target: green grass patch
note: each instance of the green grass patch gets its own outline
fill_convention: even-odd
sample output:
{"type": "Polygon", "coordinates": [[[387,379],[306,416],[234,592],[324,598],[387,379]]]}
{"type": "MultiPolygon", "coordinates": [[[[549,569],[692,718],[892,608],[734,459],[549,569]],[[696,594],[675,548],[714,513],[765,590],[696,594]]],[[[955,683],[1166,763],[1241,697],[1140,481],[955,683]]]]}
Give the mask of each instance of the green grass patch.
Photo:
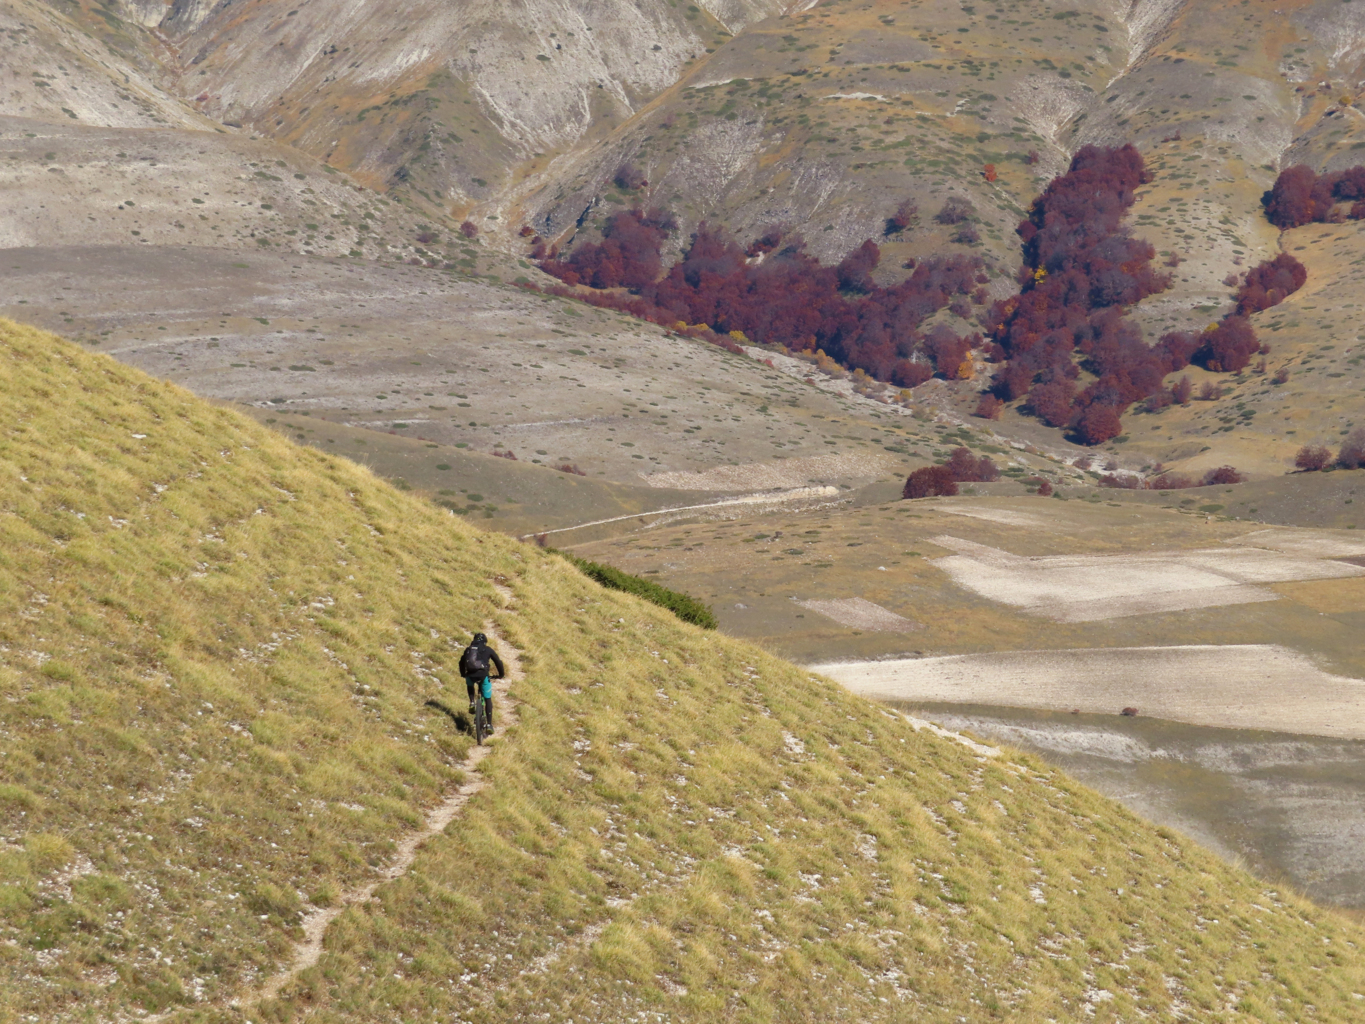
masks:
{"type": "Polygon", "coordinates": [[[672,612],[680,619],[706,629],[717,629],[717,622],[710,607],[695,598],[610,566],[580,558],[560,550],[559,554],[573,564],[586,576],[605,587],[637,596],[672,612]]]}

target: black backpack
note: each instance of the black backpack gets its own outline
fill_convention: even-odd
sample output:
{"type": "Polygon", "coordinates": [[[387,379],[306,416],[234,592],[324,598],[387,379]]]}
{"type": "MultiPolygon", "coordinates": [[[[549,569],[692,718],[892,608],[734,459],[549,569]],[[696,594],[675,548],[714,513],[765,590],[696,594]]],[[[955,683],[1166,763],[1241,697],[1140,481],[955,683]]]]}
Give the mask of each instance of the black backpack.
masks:
{"type": "Polygon", "coordinates": [[[465,649],[460,658],[459,667],[460,674],[464,677],[481,678],[488,675],[489,669],[489,659],[486,646],[472,644],[465,649]]]}

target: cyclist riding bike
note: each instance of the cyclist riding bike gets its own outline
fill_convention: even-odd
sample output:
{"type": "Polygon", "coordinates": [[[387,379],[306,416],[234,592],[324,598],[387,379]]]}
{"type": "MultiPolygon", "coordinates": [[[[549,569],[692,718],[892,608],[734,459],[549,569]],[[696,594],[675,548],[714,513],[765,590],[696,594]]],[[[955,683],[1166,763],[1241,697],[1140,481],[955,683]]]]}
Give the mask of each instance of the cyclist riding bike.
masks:
{"type": "Polygon", "coordinates": [[[505,677],[505,667],[497,653],[488,644],[486,635],[480,631],[474,635],[472,642],[462,653],[459,664],[459,670],[466,682],[470,715],[476,714],[476,700],[482,700],[485,720],[491,729],[493,701],[492,680],[489,675],[490,663],[497,668],[499,678],[505,677]]]}

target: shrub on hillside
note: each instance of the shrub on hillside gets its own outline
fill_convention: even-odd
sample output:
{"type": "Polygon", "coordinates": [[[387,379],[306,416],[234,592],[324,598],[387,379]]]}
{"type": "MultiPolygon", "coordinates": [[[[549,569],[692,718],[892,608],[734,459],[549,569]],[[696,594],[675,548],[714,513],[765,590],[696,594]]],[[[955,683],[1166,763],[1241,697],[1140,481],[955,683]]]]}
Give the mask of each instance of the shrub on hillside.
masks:
{"type": "Polygon", "coordinates": [[[1323,470],[1331,463],[1331,455],[1328,449],[1323,444],[1310,444],[1302,447],[1297,453],[1294,460],[1294,464],[1298,470],[1305,472],[1315,472],[1323,470]]]}
{"type": "Polygon", "coordinates": [[[985,454],[979,457],[973,456],[967,447],[957,447],[951,454],[944,466],[951,474],[953,479],[958,482],[991,482],[1000,478],[999,469],[991,458],[985,454]]]}
{"type": "Polygon", "coordinates": [[[1207,486],[1225,484],[1236,484],[1244,481],[1245,477],[1233,467],[1225,465],[1209,471],[1205,474],[1202,485],[1207,486]]]}
{"type": "Polygon", "coordinates": [[[1356,427],[1341,444],[1336,462],[1339,467],[1345,469],[1358,469],[1365,465],[1365,427],[1356,427]]]}
{"type": "Polygon", "coordinates": [[[673,612],[678,618],[706,629],[717,629],[717,622],[710,607],[690,596],[664,587],[656,583],[603,564],[589,561],[561,551],[560,555],[576,566],[582,573],[605,587],[632,594],[673,612]]]}
{"type": "Polygon", "coordinates": [[[1282,171],[1271,188],[1261,197],[1267,218],[1272,224],[1284,230],[1314,222],[1337,222],[1365,217],[1365,204],[1358,201],[1365,198],[1365,167],[1358,166],[1342,171],[1318,175],[1307,165],[1297,164],[1282,171]],[[1352,202],[1348,212],[1336,206],[1338,202],[1352,202]]]}
{"type": "Polygon", "coordinates": [[[1307,278],[1307,271],[1300,261],[1288,253],[1281,253],[1275,259],[1263,262],[1248,272],[1244,282],[1236,295],[1237,315],[1246,316],[1277,305],[1303,285],[1307,278]]]}
{"type": "Polygon", "coordinates": [[[907,200],[900,202],[894,214],[885,221],[884,235],[889,237],[902,231],[912,223],[917,217],[917,205],[907,200]]]}
{"type": "Polygon", "coordinates": [[[459,231],[462,236],[468,239],[474,239],[479,233],[477,225],[469,220],[464,220],[459,227],[459,231]]]}
{"type": "Polygon", "coordinates": [[[953,225],[961,223],[969,219],[976,211],[974,205],[968,200],[959,196],[950,196],[935,216],[935,221],[944,225],[953,225]]]}
{"type": "Polygon", "coordinates": [[[957,484],[948,468],[944,466],[926,466],[912,472],[907,478],[902,495],[903,499],[914,499],[937,496],[952,496],[958,493],[957,484]]]}
{"type": "Polygon", "coordinates": [[[977,406],[973,414],[978,417],[990,420],[998,420],[1001,416],[1006,404],[994,395],[988,392],[981,395],[977,406]]]}
{"type": "Polygon", "coordinates": [[[632,163],[626,162],[617,169],[613,177],[613,183],[619,188],[626,191],[634,191],[649,185],[644,173],[632,163]]]}

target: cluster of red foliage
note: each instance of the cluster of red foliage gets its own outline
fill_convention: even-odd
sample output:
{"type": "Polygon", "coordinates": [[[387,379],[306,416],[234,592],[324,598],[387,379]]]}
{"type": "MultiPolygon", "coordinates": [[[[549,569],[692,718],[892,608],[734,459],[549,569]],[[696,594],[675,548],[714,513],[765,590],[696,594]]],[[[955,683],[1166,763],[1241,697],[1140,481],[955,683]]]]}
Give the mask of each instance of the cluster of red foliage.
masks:
{"type": "MultiPolygon", "coordinates": [[[[1076,154],[1067,173],[1052,180],[1017,230],[1025,245],[1020,294],[990,308],[992,355],[1003,364],[992,377],[991,395],[1007,402],[1027,395],[1027,408],[1050,425],[1069,428],[1083,444],[1096,445],[1121,434],[1121,415],[1135,402],[1146,398],[1149,412],[1190,398],[1188,380],[1167,391],[1161,385],[1165,377],[1194,361],[1215,372],[1239,372],[1263,349],[1247,317],[1280,302],[1304,283],[1307,270],[1287,253],[1250,270],[1236,295],[1237,309],[1201,333],[1169,332],[1150,348],[1124,313],[1127,306],[1167,288],[1171,278],[1152,267],[1153,246],[1130,236],[1122,224],[1139,185],[1151,180],[1139,152],[1131,144],[1116,148],[1084,147],[1076,154]],[[1098,378],[1082,390],[1075,384],[1081,365],[1098,378]]],[[[999,415],[996,406],[983,400],[977,415],[999,415]]],[[[1365,198],[1365,169],[1358,185],[1365,198]]],[[[1347,174],[1341,182],[1356,182],[1347,174]]]]}
{"type": "Polygon", "coordinates": [[[1274,259],[1263,262],[1248,272],[1244,283],[1236,294],[1237,314],[1244,316],[1270,308],[1278,304],[1301,287],[1307,280],[1307,270],[1297,259],[1288,253],[1282,253],[1274,259]]]}
{"type": "Polygon", "coordinates": [[[511,450],[505,450],[495,449],[492,453],[493,456],[503,458],[517,462],[517,458],[511,450]]]}
{"type": "Polygon", "coordinates": [[[913,471],[908,477],[904,486],[902,495],[903,499],[914,499],[938,496],[953,496],[959,492],[951,472],[944,466],[927,466],[913,471]]]}
{"type": "Polygon", "coordinates": [[[587,476],[586,472],[580,469],[577,464],[569,463],[565,463],[552,467],[556,470],[568,474],[582,476],[587,476]]]}
{"type": "Polygon", "coordinates": [[[974,457],[967,447],[957,447],[951,454],[945,465],[952,475],[954,480],[960,482],[991,482],[999,479],[1000,475],[999,469],[989,456],[974,457]]]}
{"type": "Polygon", "coordinates": [[[1051,425],[1070,427],[1085,444],[1100,444],[1121,432],[1119,416],[1130,404],[1158,390],[1165,375],[1187,364],[1194,349],[1173,338],[1149,349],[1135,326],[1123,317],[1124,308],[1169,286],[1169,278],[1153,268],[1154,247],[1127,234],[1121,223],[1134,201],[1137,186],[1151,180],[1138,151],[1131,144],[1116,148],[1085,146],[1074,157],[1067,173],[1052,180],[1017,230],[1025,246],[1020,295],[994,305],[989,313],[996,358],[1008,361],[994,374],[991,391],[1006,402],[1028,394],[1028,408],[1051,425]],[[1076,352],[1098,379],[1083,390],[1076,389],[1076,352]]]}
{"type": "MultiPolygon", "coordinates": [[[[1335,467],[1342,469],[1359,469],[1365,467],[1365,428],[1356,427],[1342,443],[1335,461],[1335,467]]],[[[1309,444],[1300,449],[1295,458],[1295,467],[1301,471],[1308,472],[1322,471],[1334,463],[1331,454],[1324,444],[1309,444]]]]}
{"type": "Polygon", "coordinates": [[[1282,171],[1271,189],[1263,195],[1262,202],[1271,223],[1284,230],[1313,222],[1338,223],[1347,219],[1365,219],[1365,167],[1357,166],[1344,171],[1318,175],[1308,166],[1299,164],[1282,171]],[[1351,202],[1349,211],[1341,210],[1338,202],[1351,202]]]}
{"type": "Polygon", "coordinates": [[[581,283],[597,289],[624,287],[637,290],[654,283],[662,268],[660,250],[664,240],[678,226],[671,215],[657,207],[646,211],[635,209],[613,215],[607,222],[601,243],[589,243],[578,246],[566,262],[553,258],[543,260],[542,269],[571,286],[581,283]]]}
{"type": "Polygon", "coordinates": [[[1202,477],[1196,478],[1173,472],[1164,472],[1155,477],[1144,479],[1135,475],[1120,475],[1109,474],[1100,478],[1099,483],[1101,487],[1125,489],[1164,490],[1183,489],[1204,486],[1234,484],[1243,482],[1245,477],[1232,466],[1223,466],[1207,471],[1202,477]]]}
{"type": "Polygon", "coordinates": [[[1160,343],[1175,352],[1190,351],[1189,360],[1215,372],[1238,372],[1245,368],[1256,354],[1268,352],[1257,337],[1247,316],[1277,305],[1303,285],[1307,278],[1307,270],[1296,258],[1285,252],[1269,261],[1265,261],[1248,271],[1244,282],[1235,295],[1236,309],[1200,334],[1173,332],[1163,337],[1160,343]]]}
{"type": "Polygon", "coordinates": [[[770,228],[745,251],[723,228],[701,222],[681,258],[660,278],[660,248],[675,222],[660,210],[614,213],[605,226],[602,242],[579,245],[565,261],[548,255],[541,268],[570,285],[587,284],[598,291],[572,294],[586,301],[666,325],[705,325],[720,337],[738,331],[752,341],[807,351],[821,350],[841,364],[902,388],[914,387],[937,373],[956,378],[980,336],[961,337],[942,325],[925,335],[918,331],[924,320],[962,295],[969,297],[988,281],[979,256],[955,256],[922,261],[908,278],[889,288],[878,285],[872,275],[880,259],[880,247],[869,239],[832,268],[806,253],[804,239],[779,227],[770,228]],[[628,292],[603,292],[622,287],[628,292]]]}
{"type": "Polygon", "coordinates": [[[469,220],[464,220],[459,227],[459,231],[462,236],[469,239],[477,237],[479,230],[476,224],[469,220]]]}
{"type": "Polygon", "coordinates": [[[953,450],[945,464],[919,468],[909,475],[903,488],[902,498],[909,499],[937,496],[952,496],[958,493],[957,482],[991,482],[999,479],[1001,472],[989,456],[973,456],[968,448],[960,447],[953,450]]]}

